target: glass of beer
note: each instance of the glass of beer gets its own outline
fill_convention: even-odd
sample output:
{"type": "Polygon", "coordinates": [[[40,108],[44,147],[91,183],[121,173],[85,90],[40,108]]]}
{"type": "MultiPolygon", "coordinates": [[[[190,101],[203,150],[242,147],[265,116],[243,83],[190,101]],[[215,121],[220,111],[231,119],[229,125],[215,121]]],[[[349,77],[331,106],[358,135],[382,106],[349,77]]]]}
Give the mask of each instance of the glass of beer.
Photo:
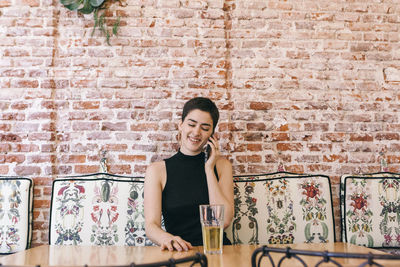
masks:
{"type": "Polygon", "coordinates": [[[224,215],[224,205],[200,205],[200,219],[202,227],[202,233],[204,253],[207,254],[221,254],[223,245],[223,237],[224,215]]]}

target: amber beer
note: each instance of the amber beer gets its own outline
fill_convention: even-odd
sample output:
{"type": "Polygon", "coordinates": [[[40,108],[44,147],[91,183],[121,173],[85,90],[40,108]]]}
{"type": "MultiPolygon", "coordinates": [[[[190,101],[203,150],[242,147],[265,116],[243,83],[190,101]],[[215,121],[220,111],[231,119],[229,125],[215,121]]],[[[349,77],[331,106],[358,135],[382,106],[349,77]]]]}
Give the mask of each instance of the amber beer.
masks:
{"type": "Polygon", "coordinates": [[[222,226],[202,226],[203,243],[205,252],[206,251],[210,254],[220,254],[222,250],[222,246],[223,234],[222,226]]]}
{"type": "Polygon", "coordinates": [[[224,205],[200,205],[200,219],[202,227],[202,233],[204,253],[209,254],[221,254],[223,246],[223,236],[224,214],[224,205]]]}

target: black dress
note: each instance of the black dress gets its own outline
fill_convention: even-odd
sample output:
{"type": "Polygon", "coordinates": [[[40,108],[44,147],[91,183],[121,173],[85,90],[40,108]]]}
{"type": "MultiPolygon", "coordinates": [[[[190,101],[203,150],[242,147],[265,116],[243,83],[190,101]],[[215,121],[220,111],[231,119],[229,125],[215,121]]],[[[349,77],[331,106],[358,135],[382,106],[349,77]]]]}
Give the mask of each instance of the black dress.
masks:
{"type": "MultiPolygon", "coordinates": [[[[162,212],[166,231],[174,235],[176,235],[189,242],[194,246],[199,246],[203,245],[199,209],[199,205],[205,204],[209,204],[209,200],[207,183],[204,165],[205,163],[205,155],[203,152],[194,156],[183,155],[180,151],[173,156],[165,160],[167,177],[165,186],[162,193],[162,212]]],[[[224,232],[224,245],[230,245],[231,243],[227,238],[224,232]]]]}

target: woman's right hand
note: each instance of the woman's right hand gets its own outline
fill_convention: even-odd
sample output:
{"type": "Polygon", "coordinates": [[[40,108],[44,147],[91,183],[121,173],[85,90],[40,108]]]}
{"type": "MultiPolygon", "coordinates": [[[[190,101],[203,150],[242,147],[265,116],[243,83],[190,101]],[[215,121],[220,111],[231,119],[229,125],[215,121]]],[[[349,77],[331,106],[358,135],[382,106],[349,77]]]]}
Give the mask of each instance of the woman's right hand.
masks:
{"type": "Polygon", "coordinates": [[[177,236],[170,236],[172,237],[167,237],[162,240],[161,239],[160,246],[161,250],[167,250],[171,251],[175,250],[180,251],[188,251],[188,250],[193,248],[191,244],[191,243],[188,242],[182,239],[181,237],[177,236]]]}

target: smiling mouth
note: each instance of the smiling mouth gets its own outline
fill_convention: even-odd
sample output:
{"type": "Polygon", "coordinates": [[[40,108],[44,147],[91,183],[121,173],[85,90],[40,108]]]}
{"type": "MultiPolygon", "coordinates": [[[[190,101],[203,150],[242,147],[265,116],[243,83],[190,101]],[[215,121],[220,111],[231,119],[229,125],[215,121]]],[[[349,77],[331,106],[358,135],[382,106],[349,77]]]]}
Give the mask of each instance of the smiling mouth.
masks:
{"type": "Polygon", "coordinates": [[[201,141],[201,139],[199,138],[195,138],[188,136],[188,140],[192,142],[193,143],[200,143],[201,141]]]}

